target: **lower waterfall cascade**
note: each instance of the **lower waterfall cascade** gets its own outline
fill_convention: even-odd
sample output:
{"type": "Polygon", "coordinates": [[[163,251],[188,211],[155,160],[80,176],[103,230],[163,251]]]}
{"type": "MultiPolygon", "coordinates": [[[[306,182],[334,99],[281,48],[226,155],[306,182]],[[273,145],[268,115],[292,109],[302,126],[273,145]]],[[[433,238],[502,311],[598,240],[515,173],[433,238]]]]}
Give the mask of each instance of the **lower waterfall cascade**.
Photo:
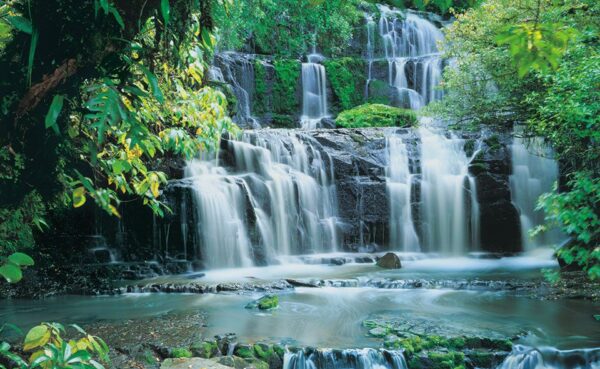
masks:
{"type": "Polygon", "coordinates": [[[295,353],[286,353],[284,359],[283,369],[379,369],[383,368],[390,369],[407,369],[406,362],[402,353],[397,351],[380,350],[370,349],[365,349],[331,350],[326,349],[312,350],[301,350],[295,353]]]}

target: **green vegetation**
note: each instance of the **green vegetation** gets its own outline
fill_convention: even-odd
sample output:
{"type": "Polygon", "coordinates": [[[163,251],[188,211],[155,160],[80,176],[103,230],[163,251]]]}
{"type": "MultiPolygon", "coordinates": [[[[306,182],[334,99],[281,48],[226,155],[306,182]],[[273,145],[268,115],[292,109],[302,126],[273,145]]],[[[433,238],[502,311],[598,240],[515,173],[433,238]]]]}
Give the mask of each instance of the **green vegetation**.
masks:
{"type": "Polygon", "coordinates": [[[363,103],[363,94],[361,92],[364,88],[367,79],[366,72],[366,64],[365,59],[345,57],[343,58],[326,60],[324,63],[326,70],[328,80],[339,103],[339,110],[347,110],[363,103]]]}
{"type": "Polygon", "coordinates": [[[176,348],[172,349],[171,353],[171,357],[174,358],[189,358],[193,356],[192,352],[187,348],[183,347],[178,347],[180,348],[176,348]]]}
{"type": "Polygon", "coordinates": [[[20,354],[15,353],[7,342],[1,342],[0,347],[0,356],[8,359],[15,363],[14,368],[25,369],[32,368],[63,369],[88,368],[104,369],[104,364],[109,364],[109,348],[101,338],[88,334],[76,325],[71,326],[83,336],[77,340],[73,339],[68,340],[63,337],[66,332],[64,325],[56,323],[44,323],[33,328],[26,334],[21,352],[28,357],[24,359],[20,354]]]}
{"type": "Polygon", "coordinates": [[[558,255],[564,262],[587,270],[590,278],[598,278],[600,261],[597,250],[599,242],[598,221],[600,190],[597,180],[600,174],[600,58],[597,47],[600,29],[600,5],[597,1],[581,0],[560,3],[548,1],[526,1],[517,3],[503,0],[489,0],[457,16],[457,21],[446,29],[447,41],[444,46],[445,54],[457,61],[453,68],[447,68],[444,74],[444,87],[448,92],[440,103],[430,105],[429,111],[457,121],[457,126],[471,127],[474,123],[509,126],[516,122],[526,122],[526,135],[545,137],[554,148],[566,181],[559,189],[561,193],[554,192],[543,197],[540,202],[549,218],[547,226],[539,228],[537,233],[551,226],[559,227],[572,238],[567,247],[558,251],[558,255]]]}
{"type": "Polygon", "coordinates": [[[267,112],[268,108],[266,99],[267,88],[266,81],[267,77],[265,65],[259,60],[255,60],[254,65],[255,91],[252,111],[259,114],[267,112]]]}
{"type": "Polygon", "coordinates": [[[381,127],[409,127],[417,124],[417,119],[416,114],[412,111],[380,104],[365,104],[340,113],[336,120],[336,126],[344,128],[381,127]]]}
{"type": "Polygon", "coordinates": [[[300,82],[301,68],[301,63],[297,60],[280,59],[274,62],[275,75],[276,79],[273,88],[273,108],[275,113],[287,115],[292,115],[297,113],[299,108],[299,99],[296,95],[297,87],[300,82]]]}

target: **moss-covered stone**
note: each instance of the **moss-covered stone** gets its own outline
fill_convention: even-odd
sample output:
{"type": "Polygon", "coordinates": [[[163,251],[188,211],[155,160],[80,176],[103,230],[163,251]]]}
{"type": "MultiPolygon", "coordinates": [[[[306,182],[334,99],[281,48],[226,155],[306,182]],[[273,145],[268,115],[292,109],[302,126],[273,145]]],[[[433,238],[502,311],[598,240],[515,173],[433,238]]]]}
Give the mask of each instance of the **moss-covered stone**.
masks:
{"type": "Polygon", "coordinates": [[[268,362],[275,353],[273,349],[273,348],[266,344],[262,343],[254,344],[254,348],[255,356],[258,358],[267,362],[268,362]]]}
{"type": "Polygon", "coordinates": [[[180,348],[175,348],[171,350],[171,357],[174,358],[191,358],[193,355],[191,351],[187,348],[183,347],[178,347],[180,348]]]}
{"type": "Polygon", "coordinates": [[[377,80],[373,80],[369,82],[368,91],[368,97],[367,102],[373,104],[390,104],[391,100],[390,92],[390,88],[389,84],[383,81],[377,80]]]}
{"type": "Polygon", "coordinates": [[[279,300],[277,295],[265,295],[259,299],[251,302],[246,305],[245,308],[250,309],[255,309],[257,308],[261,310],[270,310],[274,309],[278,307],[279,300]]]}
{"type": "Polygon", "coordinates": [[[456,352],[452,351],[447,353],[441,352],[434,352],[428,353],[427,357],[431,360],[432,364],[431,369],[464,369],[465,365],[465,355],[461,352],[456,352]]]}
{"type": "Polygon", "coordinates": [[[273,350],[282,360],[283,358],[285,353],[285,349],[282,346],[278,345],[273,345],[273,350]]]}
{"type": "Polygon", "coordinates": [[[325,67],[327,78],[333,91],[338,111],[350,109],[364,102],[364,91],[367,79],[366,70],[366,62],[360,58],[344,57],[346,58],[332,59],[327,60],[323,63],[325,67]]]}
{"type": "Polygon", "coordinates": [[[288,115],[292,115],[299,110],[299,103],[296,92],[297,87],[299,83],[301,72],[301,63],[297,60],[282,59],[274,61],[275,81],[273,88],[273,109],[275,113],[288,115]]]}
{"type": "Polygon", "coordinates": [[[234,351],[234,355],[242,358],[247,359],[254,358],[254,351],[252,346],[248,345],[237,345],[234,351]]]}
{"type": "Polygon", "coordinates": [[[336,120],[337,127],[350,128],[379,127],[409,127],[417,124],[417,119],[416,114],[412,111],[380,104],[365,104],[340,113],[336,120]]]}
{"type": "Polygon", "coordinates": [[[219,350],[216,341],[212,340],[213,341],[207,341],[197,342],[191,345],[190,349],[193,355],[197,357],[207,358],[211,358],[218,355],[219,350]]]}

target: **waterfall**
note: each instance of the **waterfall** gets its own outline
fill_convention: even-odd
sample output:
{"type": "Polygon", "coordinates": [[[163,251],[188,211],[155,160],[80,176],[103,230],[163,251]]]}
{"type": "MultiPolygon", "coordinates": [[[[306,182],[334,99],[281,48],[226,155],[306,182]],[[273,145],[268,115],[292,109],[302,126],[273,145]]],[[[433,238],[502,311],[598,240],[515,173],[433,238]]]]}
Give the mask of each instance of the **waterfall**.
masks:
{"type": "Polygon", "coordinates": [[[397,135],[392,135],[387,138],[388,156],[388,165],[386,169],[386,183],[390,207],[390,244],[392,249],[406,251],[420,251],[418,236],[417,237],[412,219],[411,204],[411,194],[412,176],[409,169],[408,154],[401,137],[397,135]]]}
{"type": "Polygon", "coordinates": [[[227,143],[232,157],[227,167],[217,165],[215,159],[207,160],[196,159],[188,164],[187,176],[192,182],[198,216],[196,229],[201,243],[200,247],[208,268],[252,265],[260,259],[272,263],[278,256],[295,254],[336,251],[338,247],[336,194],[331,159],[321,152],[319,144],[313,139],[300,133],[281,131],[265,131],[260,132],[247,132],[238,140],[231,140],[227,143]]]}
{"type": "MultiPolygon", "coordinates": [[[[383,5],[378,5],[380,16],[378,24],[378,32],[382,46],[381,55],[388,61],[388,84],[397,90],[397,99],[395,105],[413,109],[418,109],[432,101],[439,99],[442,95],[442,91],[436,89],[441,80],[443,62],[436,44],[443,40],[443,35],[439,29],[430,22],[411,12],[402,12],[383,5]]],[[[371,65],[374,57],[373,26],[373,15],[367,15],[367,57],[369,61],[369,74],[367,86],[371,80],[371,65]]]]}
{"type": "Polygon", "coordinates": [[[529,237],[529,231],[539,225],[544,224],[544,213],[540,210],[535,210],[538,199],[543,193],[551,191],[558,178],[558,166],[553,157],[553,152],[540,136],[528,139],[520,137],[522,133],[519,126],[515,130],[513,142],[510,147],[512,163],[512,173],[510,179],[512,201],[520,213],[522,240],[525,250],[529,250],[541,246],[558,245],[564,237],[559,231],[553,230],[543,233],[533,238],[529,237]]]}
{"type": "Polygon", "coordinates": [[[237,101],[236,108],[236,113],[233,120],[242,127],[260,128],[260,124],[257,119],[253,117],[251,109],[253,98],[255,80],[254,71],[254,60],[252,57],[232,52],[218,53],[215,58],[215,63],[220,66],[213,65],[209,70],[209,78],[214,81],[228,83],[231,87],[237,101]]]}
{"type": "Polygon", "coordinates": [[[202,240],[202,250],[198,250],[206,264],[212,267],[245,266],[252,266],[251,251],[251,245],[245,221],[245,184],[234,177],[229,176],[224,168],[218,167],[209,161],[195,160],[187,164],[185,176],[192,179],[193,184],[198,221],[201,226],[198,230],[198,234],[202,240]]]}
{"type": "Polygon", "coordinates": [[[459,254],[464,253],[476,247],[478,243],[479,217],[478,206],[476,196],[475,182],[469,175],[468,170],[469,164],[476,153],[471,157],[467,157],[464,148],[464,140],[453,136],[449,138],[426,127],[419,128],[422,143],[421,150],[422,181],[421,186],[421,197],[423,212],[423,228],[424,246],[427,251],[438,251],[449,254],[459,254]]]}
{"type": "Polygon", "coordinates": [[[302,77],[303,103],[301,120],[302,128],[307,129],[314,129],[318,127],[321,120],[327,116],[327,100],[326,77],[325,67],[318,63],[324,58],[318,54],[310,54],[307,58],[307,62],[302,64],[302,77]]]}
{"type": "Polygon", "coordinates": [[[309,349],[301,350],[295,353],[286,353],[284,357],[283,369],[407,369],[407,365],[402,353],[397,351],[378,350],[368,349],[355,349],[337,350],[325,349],[311,350],[309,349]]]}
{"type": "Polygon", "coordinates": [[[520,345],[516,345],[511,353],[497,369],[596,369],[600,369],[600,349],[567,350],[563,351],[548,347],[544,348],[532,348],[520,345]]]}

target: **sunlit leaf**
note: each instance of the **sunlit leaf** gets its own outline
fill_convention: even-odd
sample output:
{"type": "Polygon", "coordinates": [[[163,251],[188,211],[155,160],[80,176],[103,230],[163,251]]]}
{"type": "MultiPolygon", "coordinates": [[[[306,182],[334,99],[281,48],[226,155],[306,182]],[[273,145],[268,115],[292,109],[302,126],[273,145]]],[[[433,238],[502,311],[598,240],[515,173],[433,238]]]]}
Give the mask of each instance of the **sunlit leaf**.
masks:
{"type": "Polygon", "coordinates": [[[22,272],[19,266],[16,265],[11,263],[7,263],[1,266],[0,267],[0,275],[4,277],[9,283],[15,283],[21,280],[22,278],[22,272]]]}
{"type": "Polygon", "coordinates": [[[53,99],[50,107],[45,119],[45,129],[52,128],[56,134],[60,133],[57,123],[57,119],[61,112],[63,107],[64,99],[64,95],[55,95],[53,99]]]}
{"type": "Polygon", "coordinates": [[[30,266],[34,265],[34,260],[29,256],[23,253],[17,252],[18,253],[14,253],[8,257],[8,260],[12,263],[19,266],[30,266]]]}
{"type": "Polygon", "coordinates": [[[46,344],[50,340],[51,336],[51,332],[46,325],[39,325],[32,328],[27,334],[24,340],[23,350],[29,351],[35,348],[40,347],[46,344]]]}
{"type": "Polygon", "coordinates": [[[31,21],[21,16],[10,16],[6,18],[7,20],[12,26],[20,31],[28,34],[32,34],[33,29],[31,21]]]}
{"type": "Polygon", "coordinates": [[[74,190],[72,195],[73,199],[73,205],[76,209],[84,205],[86,201],[85,190],[86,189],[82,186],[83,187],[79,187],[74,190]]]}

